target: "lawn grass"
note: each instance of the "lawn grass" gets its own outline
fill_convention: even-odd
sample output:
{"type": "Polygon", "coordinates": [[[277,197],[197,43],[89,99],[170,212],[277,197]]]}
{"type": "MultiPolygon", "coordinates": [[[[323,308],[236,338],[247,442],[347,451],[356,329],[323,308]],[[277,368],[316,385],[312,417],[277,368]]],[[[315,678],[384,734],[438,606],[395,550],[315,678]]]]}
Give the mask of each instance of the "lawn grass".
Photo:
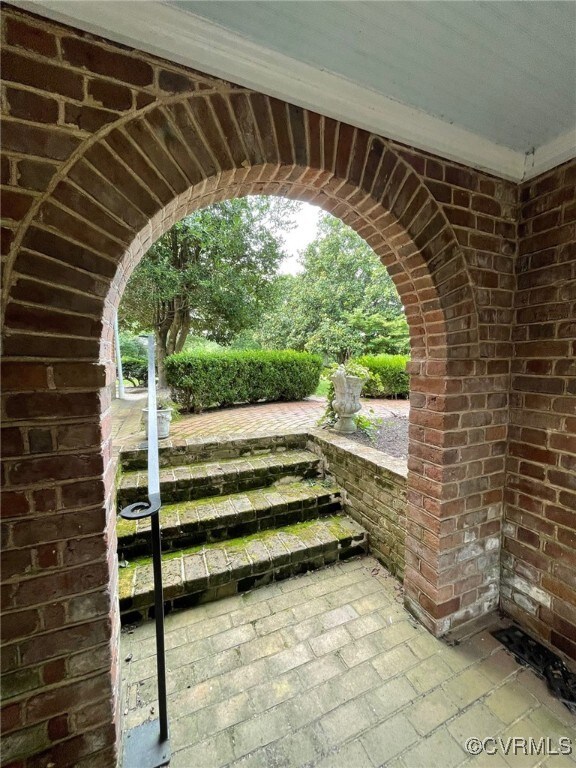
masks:
{"type": "Polygon", "coordinates": [[[327,397],[329,387],[330,383],[328,379],[321,377],[319,383],[318,387],[314,393],[315,396],[322,397],[327,397]]]}

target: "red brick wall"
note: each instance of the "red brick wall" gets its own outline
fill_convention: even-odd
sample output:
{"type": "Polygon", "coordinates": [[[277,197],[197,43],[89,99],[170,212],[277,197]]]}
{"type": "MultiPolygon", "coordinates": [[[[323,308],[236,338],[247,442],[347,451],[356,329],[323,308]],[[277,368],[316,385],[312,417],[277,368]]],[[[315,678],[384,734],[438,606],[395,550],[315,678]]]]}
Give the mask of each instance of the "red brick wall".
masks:
{"type": "MultiPolygon", "coordinates": [[[[436,619],[436,632],[445,632],[451,627],[488,612],[498,605],[500,540],[507,428],[516,242],[517,188],[512,184],[415,152],[402,151],[441,206],[459,243],[473,291],[473,305],[465,299],[443,313],[451,334],[444,335],[448,359],[445,363],[428,357],[426,363],[412,362],[408,499],[407,514],[406,590],[410,607],[423,618],[415,603],[424,604],[436,619]],[[438,570],[435,605],[426,602],[430,593],[424,581],[431,578],[430,563],[438,570]],[[460,343],[471,340],[477,322],[477,345],[460,343]]],[[[462,273],[450,275],[456,295],[461,291],[462,273]]]]}
{"type": "Polygon", "coordinates": [[[517,289],[515,305],[514,356],[512,367],[509,449],[502,571],[502,608],[552,645],[576,659],[576,162],[572,161],[522,186],[517,267],[517,289]]]}
{"type": "Polygon", "coordinates": [[[2,396],[4,500],[2,530],[7,568],[3,568],[3,673],[12,693],[5,701],[4,760],[23,758],[19,765],[112,765],[115,739],[117,623],[109,407],[112,318],[128,276],[144,251],[169,226],[191,210],[223,198],[252,193],[280,194],[311,201],[340,217],[364,237],[388,266],[403,300],[410,325],[413,355],[405,583],[408,605],[437,635],[498,605],[499,555],[504,486],[516,255],[517,189],[514,185],[407,148],[304,110],[8,8],[4,8],[2,196],[5,220],[2,228],[4,383],[2,396]]]}

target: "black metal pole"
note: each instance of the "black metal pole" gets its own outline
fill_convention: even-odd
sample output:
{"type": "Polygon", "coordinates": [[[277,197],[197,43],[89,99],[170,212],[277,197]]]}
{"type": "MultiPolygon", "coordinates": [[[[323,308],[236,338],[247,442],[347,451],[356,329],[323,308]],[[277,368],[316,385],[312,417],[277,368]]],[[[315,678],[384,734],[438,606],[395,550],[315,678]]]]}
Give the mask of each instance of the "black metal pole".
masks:
{"type": "Polygon", "coordinates": [[[148,721],[128,731],[125,743],[123,768],[157,768],[168,764],[170,760],[170,753],[167,705],[164,630],[164,610],[161,559],[160,511],[161,507],[157,426],[157,410],[155,377],[154,336],[150,335],[148,342],[148,501],[135,503],[123,509],[120,514],[123,518],[135,520],[151,516],[151,532],[154,585],[157,679],[159,710],[159,732],[156,728],[156,721],[148,721]]]}
{"type": "Polygon", "coordinates": [[[161,742],[168,739],[167,697],[166,686],[165,655],[164,620],[164,610],[161,563],[161,540],[159,516],[159,511],[152,515],[151,525],[155,598],[155,617],[156,639],[157,669],[159,709],[159,719],[160,731],[159,738],[161,742]]]}

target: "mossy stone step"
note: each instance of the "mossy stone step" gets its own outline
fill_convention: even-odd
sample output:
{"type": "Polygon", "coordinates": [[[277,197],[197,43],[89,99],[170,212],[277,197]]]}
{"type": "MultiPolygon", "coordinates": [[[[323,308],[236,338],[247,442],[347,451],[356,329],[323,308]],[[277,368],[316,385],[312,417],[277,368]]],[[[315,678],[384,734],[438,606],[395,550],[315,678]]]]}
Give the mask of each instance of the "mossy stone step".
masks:
{"type": "MultiPolygon", "coordinates": [[[[312,452],[304,450],[290,450],[290,451],[261,454],[247,458],[236,458],[190,464],[160,469],[161,498],[164,504],[180,502],[211,496],[230,494],[262,487],[272,484],[282,477],[290,477],[297,479],[316,477],[319,471],[320,458],[312,452]]],[[[125,472],[121,477],[117,493],[119,508],[146,499],[147,473],[143,471],[125,472]]]]}
{"type": "MultiPolygon", "coordinates": [[[[347,515],[333,515],[316,520],[261,532],[239,539],[187,549],[164,556],[162,566],[165,606],[166,610],[182,608],[228,596],[327,565],[338,560],[367,553],[367,532],[347,515]]],[[[151,558],[140,558],[120,568],[119,581],[120,607],[122,623],[130,623],[153,615],[154,596],[152,563],[151,558]]]]}
{"type": "MultiPolygon", "coordinates": [[[[256,490],[163,506],[160,514],[163,550],[169,552],[185,547],[244,536],[266,529],[284,526],[336,513],[341,510],[340,494],[337,486],[308,480],[294,482],[281,482],[256,490]]],[[[146,518],[136,521],[128,521],[119,517],[117,522],[118,552],[121,560],[151,554],[150,519],[146,518]]]]}
{"type": "MultiPolygon", "coordinates": [[[[159,445],[159,467],[178,466],[197,462],[218,461],[223,459],[244,458],[261,454],[302,449],[306,449],[307,437],[306,432],[296,431],[263,435],[243,435],[200,436],[178,439],[171,439],[169,445],[159,445]]],[[[139,447],[123,448],[120,453],[120,465],[123,471],[145,470],[147,466],[147,445],[144,441],[139,447]]]]}

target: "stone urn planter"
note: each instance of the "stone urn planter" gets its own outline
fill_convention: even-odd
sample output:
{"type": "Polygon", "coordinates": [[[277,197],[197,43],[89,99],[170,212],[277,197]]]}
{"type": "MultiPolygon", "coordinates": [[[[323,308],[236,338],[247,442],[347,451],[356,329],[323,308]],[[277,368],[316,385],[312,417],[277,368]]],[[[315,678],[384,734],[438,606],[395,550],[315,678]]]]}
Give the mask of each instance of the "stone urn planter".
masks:
{"type": "MultiPolygon", "coordinates": [[[[173,408],[169,407],[161,407],[157,409],[157,419],[158,439],[164,439],[169,437],[170,429],[170,425],[172,420],[173,408]]],[[[148,437],[148,408],[143,409],[143,414],[144,426],[146,437],[148,437]]]]}
{"type": "Polygon", "coordinates": [[[338,432],[344,434],[350,434],[356,432],[356,426],[354,415],[361,409],[360,396],[366,378],[347,373],[344,366],[341,364],[330,378],[333,384],[335,394],[332,403],[332,407],[338,418],[333,428],[338,432]]]}

